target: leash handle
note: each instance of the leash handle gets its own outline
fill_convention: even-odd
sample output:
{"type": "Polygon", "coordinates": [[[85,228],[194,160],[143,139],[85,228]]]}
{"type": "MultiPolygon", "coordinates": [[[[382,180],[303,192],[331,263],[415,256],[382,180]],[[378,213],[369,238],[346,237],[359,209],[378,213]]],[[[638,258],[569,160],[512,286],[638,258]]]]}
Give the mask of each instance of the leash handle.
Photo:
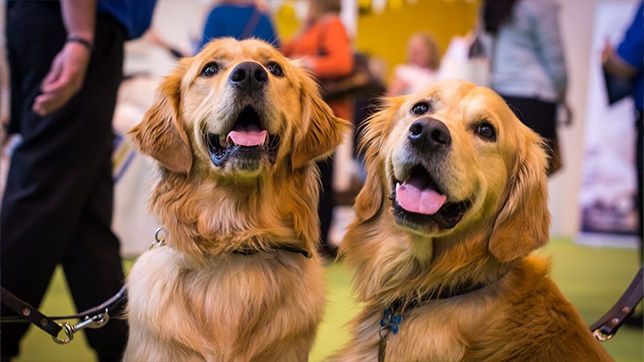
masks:
{"type": "Polygon", "coordinates": [[[2,303],[6,305],[23,318],[52,336],[53,338],[57,338],[58,334],[63,328],[53,320],[40,312],[34,307],[20,299],[3,287],[2,286],[1,293],[2,303]]]}
{"type": "Polygon", "coordinates": [[[595,323],[589,327],[595,338],[602,342],[611,339],[616,333],[621,326],[628,315],[632,312],[642,299],[644,292],[643,270],[641,266],[638,272],[624,293],[615,305],[595,323]]]}

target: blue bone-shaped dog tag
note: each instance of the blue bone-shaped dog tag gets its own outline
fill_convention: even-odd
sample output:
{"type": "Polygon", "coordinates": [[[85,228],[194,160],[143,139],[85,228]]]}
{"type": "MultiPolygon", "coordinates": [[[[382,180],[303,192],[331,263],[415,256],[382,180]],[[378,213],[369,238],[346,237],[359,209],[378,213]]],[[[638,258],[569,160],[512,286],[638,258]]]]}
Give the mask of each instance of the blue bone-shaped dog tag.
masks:
{"type": "Polygon", "coordinates": [[[384,311],[383,317],[380,322],[381,327],[390,329],[392,333],[397,334],[399,328],[399,324],[401,323],[403,318],[402,315],[397,315],[393,314],[392,310],[387,307],[384,311]]]}

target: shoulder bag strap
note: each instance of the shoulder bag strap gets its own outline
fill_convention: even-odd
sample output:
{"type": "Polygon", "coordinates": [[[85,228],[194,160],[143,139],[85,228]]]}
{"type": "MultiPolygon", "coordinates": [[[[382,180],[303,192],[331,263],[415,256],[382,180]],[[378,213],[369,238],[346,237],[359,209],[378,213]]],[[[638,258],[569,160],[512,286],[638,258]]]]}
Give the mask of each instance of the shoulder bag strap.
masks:
{"type": "Polygon", "coordinates": [[[261,19],[261,15],[262,15],[256,5],[253,6],[253,11],[243,30],[241,35],[241,39],[245,39],[250,37],[253,33],[258,25],[261,19]]]}

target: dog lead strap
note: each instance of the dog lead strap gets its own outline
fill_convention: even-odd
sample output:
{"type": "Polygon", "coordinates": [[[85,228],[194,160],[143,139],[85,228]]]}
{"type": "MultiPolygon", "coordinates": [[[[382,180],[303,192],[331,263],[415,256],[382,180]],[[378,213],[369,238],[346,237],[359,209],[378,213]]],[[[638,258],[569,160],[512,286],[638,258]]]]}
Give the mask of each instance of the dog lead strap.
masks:
{"type": "Polygon", "coordinates": [[[643,270],[641,266],[639,270],[627,289],[614,306],[595,323],[589,327],[595,338],[602,342],[611,339],[615,334],[626,318],[632,312],[642,299],[644,291],[643,284],[643,270]]]}
{"type": "Polygon", "coordinates": [[[378,355],[378,362],[384,362],[385,358],[386,351],[386,347],[388,342],[386,338],[387,337],[381,337],[379,344],[378,355]]]}
{"type": "Polygon", "coordinates": [[[28,321],[49,334],[54,337],[57,337],[62,328],[62,327],[53,320],[40,312],[34,307],[20,299],[3,287],[2,286],[1,292],[2,303],[6,305],[23,318],[28,320],[28,321]]]}
{"type": "Polygon", "coordinates": [[[65,316],[48,317],[26,302],[17,297],[3,287],[1,289],[1,299],[3,303],[19,315],[15,317],[1,317],[0,322],[29,322],[51,335],[54,341],[59,344],[67,344],[72,340],[75,333],[82,329],[87,328],[97,329],[103,327],[110,319],[109,312],[123,303],[127,297],[127,290],[125,285],[115,295],[100,305],[77,314],[65,316]],[[67,322],[60,324],[55,321],[64,319],[82,319],[78,324],[71,324],[67,322]],[[59,338],[60,331],[64,331],[65,338],[59,338]]]}

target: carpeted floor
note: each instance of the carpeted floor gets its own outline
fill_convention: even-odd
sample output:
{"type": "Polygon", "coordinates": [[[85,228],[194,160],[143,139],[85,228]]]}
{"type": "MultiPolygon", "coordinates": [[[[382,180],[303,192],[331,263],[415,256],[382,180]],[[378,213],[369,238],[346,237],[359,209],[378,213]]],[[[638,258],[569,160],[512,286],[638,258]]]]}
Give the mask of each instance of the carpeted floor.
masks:
{"type": "MultiPolygon", "coordinates": [[[[555,239],[541,253],[552,258],[553,276],[565,294],[579,309],[587,324],[591,324],[605,313],[619,298],[637,271],[639,259],[635,250],[606,248],[598,249],[577,245],[566,239],[555,239]]],[[[328,300],[325,318],[318,332],[318,339],[310,357],[310,361],[320,361],[342,346],[347,337],[347,332],[342,326],[357,312],[351,301],[350,283],[351,279],[350,272],[342,265],[334,264],[327,267],[326,275],[328,300]]],[[[62,346],[55,344],[47,334],[32,327],[22,343],[22,353],[16,361],[22,362],[27,361],[39,362],[54,361],[95,361],[94,353],[88,348],[84,335],[80,334],[68,345],[62,346]]],[[[617,362],[640,362],[644,360],[644,342],[642,330],[626,326],[621,328],[615,337],[603,344],[617,362]]],[[[54,315],[73,313],[73,309],[61,271],[58,270],[41,309],[45,314],[54,315]]],[[[131,266],[132,260],[125,260],[126,269],[131,266]]]]}

